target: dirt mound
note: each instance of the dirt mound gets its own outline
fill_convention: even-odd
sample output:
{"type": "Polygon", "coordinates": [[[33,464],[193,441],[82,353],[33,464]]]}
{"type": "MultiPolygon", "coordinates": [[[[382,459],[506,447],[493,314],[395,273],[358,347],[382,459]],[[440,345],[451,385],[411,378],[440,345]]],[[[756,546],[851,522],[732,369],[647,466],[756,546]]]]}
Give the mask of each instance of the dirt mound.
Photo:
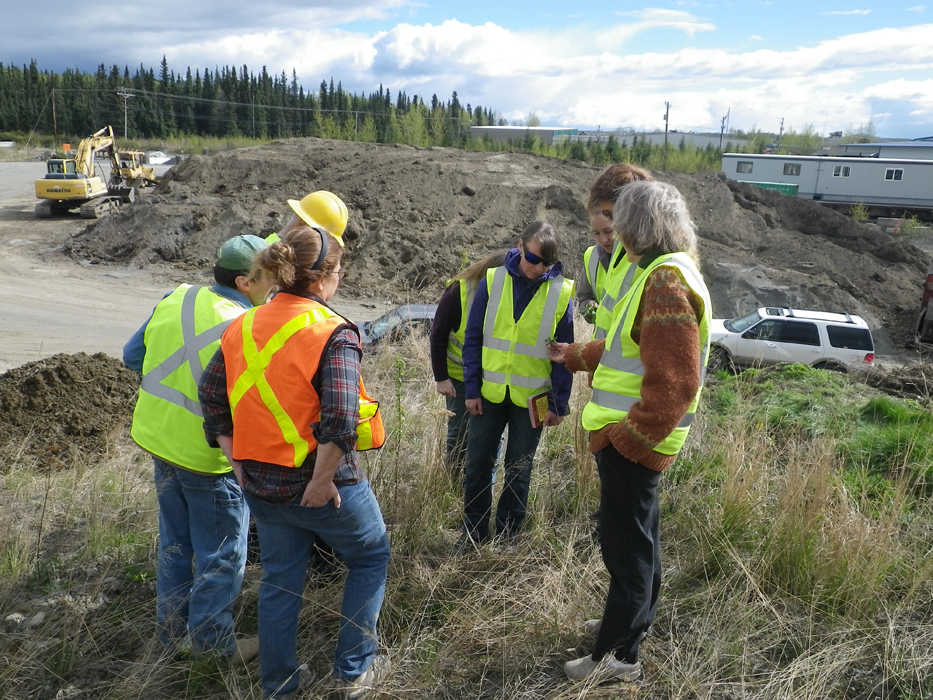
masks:
{"type": "MultiPolygon", "coordinates": [[[[95,222],[65,246],[73,256],[98,261],[129,262],[141,266],[164,261],[190,273],[209,271],[217,246],[232,234],[271,232],[281,226],[289,213],[285,200],[322,187],[338,193],[351,208],[345,294],[392,300],[435,300],[445,281],[468,261],[495,248],[510,246],[527,223],[540,217],[554,224],[566,242],[562,256],[568,276],[582,276],[582,252],[591,241],[583,200],[600,167],[519,153],[492,153],[307,139],[294,139],[185,161],[171,171],[153,196],[115,216],[95,222]]],[[[928,260],[926,254],[872,226],[861,225],[820,205],[728,181],[720,173],[657,174],[683,191],[698,226],[703,269],[712,290],[715,317],[732,317],[762,305],[783,305],[858,313],[870,321],[880,352],[889,352],[907,342],[928,260]]]]}
{"type": "Polygon", "coordinates": [[[886,369],[877,369],[856,375],[857,380],[868,385],[879,389],[889,395],[904,398],[910,398],[929,403],[933,398],[933,365],[922,362],[917,362],[894,368],[886,369]]]}
{"type": "Polygon", "coordinates": [[[91,355],[80,353],[74,355],[58,354],[46,359],[25,364],[0,375],[0,436],[0,454],[24,451],[39,457],[43,465],[54,466],[69,455],[97,455],[107,448],[108,439],[114,431],[127,424],[131,417],[139,381],[137,374],[127,369],[117,360],[102,353],[91,355]]]}

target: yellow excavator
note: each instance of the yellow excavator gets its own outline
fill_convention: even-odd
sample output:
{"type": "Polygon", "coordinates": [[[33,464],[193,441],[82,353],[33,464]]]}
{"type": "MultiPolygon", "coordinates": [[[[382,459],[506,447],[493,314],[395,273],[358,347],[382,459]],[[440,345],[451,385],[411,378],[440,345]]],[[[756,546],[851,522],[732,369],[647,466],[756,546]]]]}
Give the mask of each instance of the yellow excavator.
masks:
{"type": "Polygon", "coordinates": [[[35,206],[36,217],[43,218],[65,213],[80,208],[81,217],[94,219],[116,210],[124,203],[130,203],[135,200],[137,187],[156,183],[152,169],[141,165],[142,153],[138,151],[116,151],[112,127],[108,126],[99,130],[79,143],[73,158],[52,158],[47,161],[47,172],[45,176],[35,181],[35,194],[40,201],[35,206]],[[110,175],[108,183],[98,173],[97,158],[106,156],[110,162],[110,175]]]}

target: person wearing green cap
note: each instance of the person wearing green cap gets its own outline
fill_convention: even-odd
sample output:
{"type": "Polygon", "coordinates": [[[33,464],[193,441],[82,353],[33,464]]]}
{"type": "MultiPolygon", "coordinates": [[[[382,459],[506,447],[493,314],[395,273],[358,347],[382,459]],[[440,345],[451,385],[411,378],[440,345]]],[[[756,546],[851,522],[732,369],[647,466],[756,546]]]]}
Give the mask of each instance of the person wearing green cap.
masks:
{"type": "Polygon", "coordinates": [[[224,328],[251,306],[263,304],[274,282],[262,271],[251,272],[253,257],[269,244],[255,235],[238,235],[219,247],[214,271],[215,286],[181,285],[164,296],[148,319],[124,346],[123,363],[143,376],[133,416],[131,434],[135,442],[152,455],[159,510],[159,539],[157,573],[157,621],[159,640],[167,647],[189,648],[196,653],[213,652],[244,662],[257,655],[258,639],[235,639],[233,605],[242,584],[246,561],[249,511],[242,491],[221,449],[209,447],[204,438],[202,412],[196,388],[204,367],[216,351],[224,328]]]}

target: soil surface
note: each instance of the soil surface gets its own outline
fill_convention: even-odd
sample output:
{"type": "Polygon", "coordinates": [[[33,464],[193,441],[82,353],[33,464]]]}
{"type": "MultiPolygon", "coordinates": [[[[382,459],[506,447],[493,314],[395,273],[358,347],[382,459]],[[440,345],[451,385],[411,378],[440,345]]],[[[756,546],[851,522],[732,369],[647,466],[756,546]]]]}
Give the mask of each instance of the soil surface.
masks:
{"type": "MultiPolygon", "coordinates": [[[[218,245],[232,234],[270,232],[282,226],[289,212],[285,201],[315,189],[330,189],[343,198],[351,209],[344,295],[393,301],[434,301],[446,280],[478,255],[514,244],[523,227],[534,219],[548,219],[561,233],[566,274],[581,277],[583,249],[591,243],[584,197],[600,167],[520,153],[491,153],[307,139],[296,139],[187,160],[171,170],[155,193],[139,205],[95,223],[68,241],[64,250],[77,260],[139,267],[168,263],[180,271],[207,269],[218,245]]],[[[726,180],[719,172],[693,175],[655,173],[658,178],[672,182],[685,195],[698,228],[703,269],[711,289],[715,317],[731,317],[767,304],[862,314],[873,328],[879,353],[894,353],[909,341],[929,260],[927,254],[912,244],[819,205],[726,180]]]]}

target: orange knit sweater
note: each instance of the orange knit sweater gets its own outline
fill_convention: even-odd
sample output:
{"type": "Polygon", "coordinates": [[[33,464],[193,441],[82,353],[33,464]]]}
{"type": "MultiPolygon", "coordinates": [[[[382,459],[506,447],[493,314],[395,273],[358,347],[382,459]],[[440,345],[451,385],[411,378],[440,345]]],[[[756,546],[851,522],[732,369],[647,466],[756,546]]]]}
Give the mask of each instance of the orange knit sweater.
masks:
{"type": "MultiPolygon", "coordinates": [[[[700,386],[699,357],[699,322],[702,317],[703,302],[692,291],[675,268],[661,266],[648,276],[631,334],[639,346],[644,372],[640,399],[621,422],[609,425],[590,434],[590,450],[595,453],[610,443],[623,456],[653,470],[662,471],[672,464],[677,455],[665,455],[653,450],[681,421],[700,386]]],[[[604,349],[605,339],[584,344],[572,344],[566,349],[566,367],[572,371],[594,371],[604,349]]]]}

